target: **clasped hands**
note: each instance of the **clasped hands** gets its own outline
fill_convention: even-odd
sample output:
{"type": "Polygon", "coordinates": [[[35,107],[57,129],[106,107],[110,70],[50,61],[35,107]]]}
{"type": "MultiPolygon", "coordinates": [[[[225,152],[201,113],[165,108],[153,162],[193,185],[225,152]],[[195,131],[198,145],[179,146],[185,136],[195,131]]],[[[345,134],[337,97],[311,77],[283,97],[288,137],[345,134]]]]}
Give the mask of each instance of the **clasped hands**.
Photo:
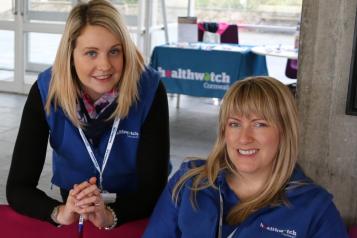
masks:
{"type": "Polygon", "coordinates": [[[80,184],[75,184],[69,192],[67,200],[65,204],[60,206],[58,211],[57,218],[58,222],[63,225],[68,225],[78,221],[81,214],[85,220],[92,222],[94,226],[98,227],[100,229],[109,226],[113,224],[114,220],[112,213],[107,209],[101,196],[100,190],[96,184],[97,179],[93,177],[88,180],[90,181],[85,181],[80,184]]]}

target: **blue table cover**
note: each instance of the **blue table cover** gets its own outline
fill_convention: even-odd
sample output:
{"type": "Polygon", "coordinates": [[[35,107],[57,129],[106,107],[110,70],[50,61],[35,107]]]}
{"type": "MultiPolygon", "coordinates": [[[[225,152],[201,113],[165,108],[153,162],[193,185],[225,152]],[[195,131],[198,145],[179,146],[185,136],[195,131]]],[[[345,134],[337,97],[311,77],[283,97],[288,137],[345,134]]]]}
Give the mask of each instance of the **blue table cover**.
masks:
{"type": "Polygon", "coordinates": [[[185,48],[168,45],[163,45],[155,47],[151,57],[151,66],[159,72],[168,93],[182,94],[201,97],[205,97],[222,98],[227,89],[236,81],[251,76],[268,75],[268,73],[265,56],[257,55],[250,51],[250,47],[244,47],[239,50],[234,51],[226,50],[213,50],[208,47],[204,48],[185,48]]]}

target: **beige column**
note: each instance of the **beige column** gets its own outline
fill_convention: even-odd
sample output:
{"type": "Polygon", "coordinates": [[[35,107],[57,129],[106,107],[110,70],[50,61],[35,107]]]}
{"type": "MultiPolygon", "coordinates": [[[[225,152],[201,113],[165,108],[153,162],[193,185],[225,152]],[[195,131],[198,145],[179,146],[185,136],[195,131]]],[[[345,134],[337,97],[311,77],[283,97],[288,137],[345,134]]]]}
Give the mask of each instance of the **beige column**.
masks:
{"type": "Polygon", "coordinates": [[[301,124],[301,135],[299,160],[308,175],[331,192],[334,196],[336,204],[346,222],[357,224],[357,116],[345,115],[346,101],[350,70],[357,0],[303,0],[303,6],[301,27],[298,84],[298,105],[301,124]]]}

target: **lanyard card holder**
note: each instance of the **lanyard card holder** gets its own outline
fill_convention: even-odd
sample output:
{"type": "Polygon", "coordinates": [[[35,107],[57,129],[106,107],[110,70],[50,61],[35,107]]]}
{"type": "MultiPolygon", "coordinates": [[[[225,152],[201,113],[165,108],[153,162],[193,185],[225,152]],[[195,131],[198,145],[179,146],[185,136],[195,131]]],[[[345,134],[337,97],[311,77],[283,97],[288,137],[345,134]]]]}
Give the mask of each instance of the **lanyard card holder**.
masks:
{"type": "Polygon", "coordinates": [[[114,203],[116,200],[116,193],[111,193],[104,191],[101,194],[101,196],[105,204],[114,203]]]}

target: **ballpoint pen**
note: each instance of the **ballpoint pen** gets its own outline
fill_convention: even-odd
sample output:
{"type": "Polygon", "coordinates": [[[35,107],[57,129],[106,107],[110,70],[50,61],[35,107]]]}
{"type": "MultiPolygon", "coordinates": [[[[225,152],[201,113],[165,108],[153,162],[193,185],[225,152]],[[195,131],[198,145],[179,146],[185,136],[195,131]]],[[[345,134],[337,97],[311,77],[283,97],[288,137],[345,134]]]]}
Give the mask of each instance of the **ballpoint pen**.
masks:
{"type": "Polygon", "coordinates": [[[83,231],[84,223],[84,219],[82,215],[81,214],[79,219],[78,226],[78,232],[79,236],[77,237],[82,238],[83,236],[83,231]]]}

